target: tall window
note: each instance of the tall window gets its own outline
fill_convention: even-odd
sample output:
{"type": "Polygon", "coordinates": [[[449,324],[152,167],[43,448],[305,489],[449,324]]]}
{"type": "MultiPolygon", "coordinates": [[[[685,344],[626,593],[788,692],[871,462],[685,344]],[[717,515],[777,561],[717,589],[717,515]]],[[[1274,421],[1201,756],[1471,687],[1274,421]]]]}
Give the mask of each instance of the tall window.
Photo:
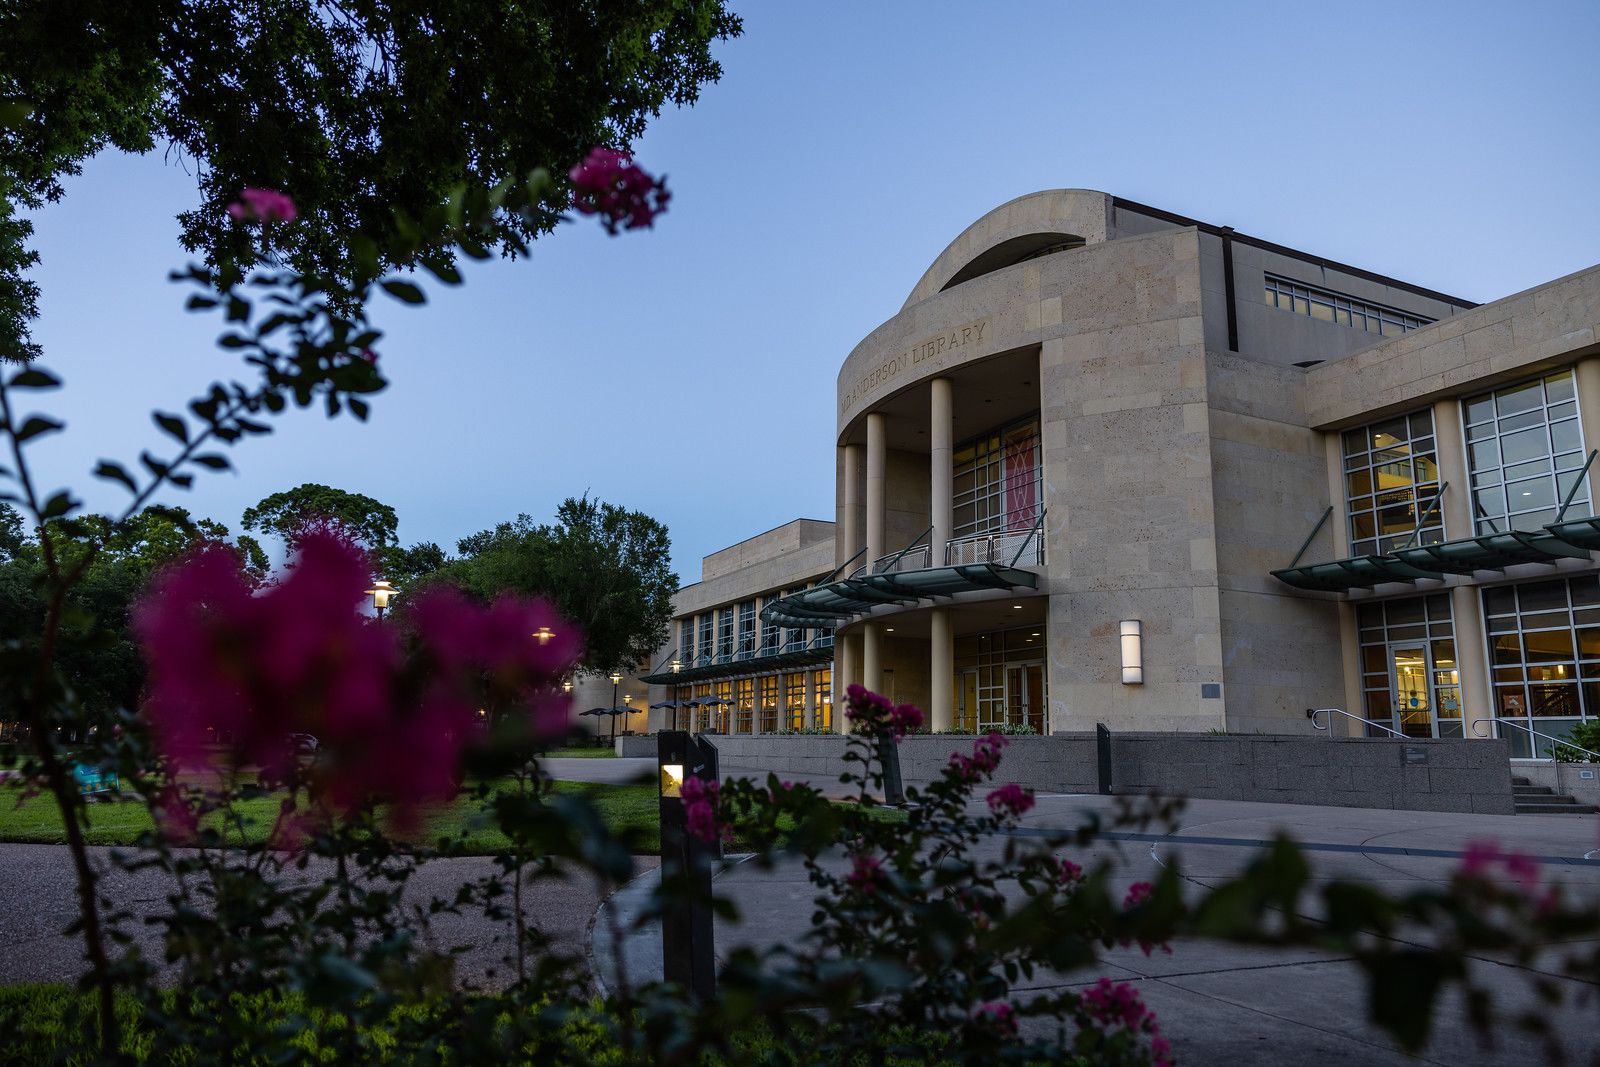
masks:
{"type": "Polygon", "coordinates": [[[697,653],[702,661],[708,661],[714,656],[714,621],[713,616],[710,612],[698,615],[698,622],[699,636],[697,646],[697,653]]]}
{"type": "Polygon", "coordinates": [[[692,666],[694,659],[694,640],[695,634],[693,618],[687,618],[680,621],[680,645],[678,659],[686,667],[692,666]]]}
{"type": "Polygon", "coordinates": [[[738,607],[738,653],[741,658],[747,658],[754,655],[756,651],[757,623],[756,614],[756,602],[752,599],[740,603],[738,607]]]}
{"type": "MultiPolygon", "coordinates": [[[[804,648],[806,641],[806,631],[798,628],[791,628],[786,630],[786,636],[784,646],[784,651],[795,651],[804,648]]],[[[785,596],[796,595],[804,591],[805,587],[801,586],[788,591],[785,596]]]]}
{"type": "MultiPolygon", "coordinates": [[[[1585,457],[1573,372],[1569,369],[1543,378],[1468,399],[1463,405],[1473,490],[1474,515],[1479,535],[1514,529],[1531,532],[1554,520],[1563,497],[1576,483],[1585,457]]],[[[1592,515],[1589,485],[1578,487],[1570,514],[1592,515]]]]}
{"type": "MultiPolygon", "coordinates": [[[[782,644],[782,628],[775,624],[763,622],[761,634],[761,655],[771,655],[779,652],[782,644]]],[[[767,598],[769,603],[776,599],[776,595],[767,598]]]]}
{"type": "Polygon", "coordinates": [[[779,679],[777,675],[769,675],[759,678],[759,697],[758,702],[759,730],[764,733],[777,732],[779,721],[779,679]]]}
{"type": "MultiPolygon", "coordinates": [[[[1559,738],[1579,719],[1600,717],[1600,578],[1593,576],[1483,589],[1482,593],[1495,690],[1495,715],[1559,738]]],[[[1522,730],[1506,729],[1501,734],[1510,742],[1513,756],[1530,756],[1530,745],[1538,748],[1534,755],[1549,757],[1549,742],[1533,739],[1522,730]]]]}
{"type": "Polygon", "coordinates": [[[1027,422],[983,436],[958,447],[953,455],[952,496],[954,536],[960,537],[999,532],[1027,532],[1037,523],[1042,505],[1042,465],[1040,461],[1039,426],[1036,418],[1027,422]]]}
{"type": "Polygon", "coordinates": [[[817,720],[816,725],[826,729],[831,729],[833,724],[833,703],[831,669],[822,669],[815,672],[816,696],[815,712],[817,720]]]}
{"type": "Polygon", "coordinates": [[[747,734],[752,732],[754,697],[754,679],[743,678],[736,681],[734,732],[747,734]]]}
{"type": "Polygon", "coordinates": [[[1415,544],[1435,544],[1444,540],[1443,505],[1433,506],[1440,490],[1437,454],[1431,411],[1425,409],[1343,433],[1345,479],[1352,555],[1381,555],[1411,543],[1415,533],[1415,544]],[[1425,522],[1418,532],[1418,523],[1425,518],[1425,522]]]}
{"type": "Polygon", "coordinates": [[[805,672],[798,672],[784,675],[784,702],[788,729],[798,730],[804,728],[805,700],[805,672]]]}
{"type": "Polygon", "coordinates": [[[719,660],[732,657],[735,649],[734,638],[734,629],[735,621],[734,608],[730,606],[719,610],[717,614],[717,656],[719,660]]]}

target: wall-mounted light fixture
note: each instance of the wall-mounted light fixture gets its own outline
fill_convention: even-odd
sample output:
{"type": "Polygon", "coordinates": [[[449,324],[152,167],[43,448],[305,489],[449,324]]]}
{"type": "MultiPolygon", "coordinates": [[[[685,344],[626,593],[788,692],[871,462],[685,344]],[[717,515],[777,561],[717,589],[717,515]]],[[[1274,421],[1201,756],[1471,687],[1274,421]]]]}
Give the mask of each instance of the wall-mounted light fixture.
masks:
{"type": "Polygon", "coordinates": [[[684,765],[662,763],[660,767],[660,796],[668,798],[681,798],[681,788],[684,777],[684,765]]]}
{"type": "Polygon", "coordinates": [[[1122,683],[1126,685],[1143,685],[1142,640],[1142,623],[1138,620],[1125,620],[1120,622],[1120,634],[1122,683]]]}

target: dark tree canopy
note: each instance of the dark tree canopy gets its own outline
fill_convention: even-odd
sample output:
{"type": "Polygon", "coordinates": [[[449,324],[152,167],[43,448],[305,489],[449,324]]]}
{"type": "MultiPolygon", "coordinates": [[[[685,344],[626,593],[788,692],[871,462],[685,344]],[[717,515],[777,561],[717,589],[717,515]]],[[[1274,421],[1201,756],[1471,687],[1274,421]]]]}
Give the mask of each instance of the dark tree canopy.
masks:
{"type": "MultiPolygon", "coordinates": [[[[69,596],[69,609],[60,638],[58,664],[92,715],[103,720],[116,709],[135,707],[144,681],[144,662],[128,630],[129,613],[157,571],[201,543],[226,543],[238,554],[241,564],[258,581],[266,576],[267,560],[259,544],[245,535],[229,544],[227,527],[208,519],[194,519],[182,508],[152,506],[119,525],[97,514],[65,521],[52,531],[55,546],[69,564],[91,545],[99,545],[97,554],[69,596]]],[[[37,537],[19,537],[14,549],[0,549],[0,641],[38,631],[45,614],[45,569],[37,537]]],[[[0,528],[21,533],[21,523],[11,524],[15,512],[0,504],[0,528]]],[[[0,694],[0,718],[4,718],[4,696],[0,694]]]]}
{"type": "Polygon", "coordinates": [[[506,591],[545,596],[583,630],[586,640],[582,669],[599,672],[645,664],[666,639],[678,580],[670,565],[670,540],[666,526],[648,515],[584,497],[563,502],[553,525],[536,524],[527,514],[459,541],[461,556],[437,572],[437,576],[484,600],[506,591]]]}
{"type": "MultiPolygon", "coordinates": [[[[350,235],[361,232],[384,248],[398,213],[415,218],[461,183],[486,188],[544,165],[558,179],[550,195],[529,218],[505,213],[500,232],[532,239],[550,228],[567,202],[566,169],[596,143],[626,149],[664,105],[694,103],[702,85],[721,76],[709,44],[739,34],[740,21],[715,0],[123,0],[13,0],[0,6],[0,95],[27,102],[34,110],[19,126],[0,130],[0,190],[12,206],[34,207],[61,196],[61,180],[105,146],[141,153],[163,143],[196,173],[201,203],[180,216],[184,246],[212,261],[257,259],[266,249],[249,243],[255,232],[231,224],[224,210],[245,185],[290,192],[307,223],[273,229],[274,250],[303,272],[346,276],[350,235]]],[[[26,277],[28,224],[0,206],[0,356],[32,358],[26,328],[37,292],[26,277]]]]}
{"type": "Polygon", "coordinates": [[[300,532],[307,524],[322,521],[334,523],[350,536],[377,554],[396,545],[398,518],[393,508],[368,496],[314,483],[306,483],[289,490],[272,494],[244,511],[241,523],[243,529],[277,535],[292,549],[300,532]]]}

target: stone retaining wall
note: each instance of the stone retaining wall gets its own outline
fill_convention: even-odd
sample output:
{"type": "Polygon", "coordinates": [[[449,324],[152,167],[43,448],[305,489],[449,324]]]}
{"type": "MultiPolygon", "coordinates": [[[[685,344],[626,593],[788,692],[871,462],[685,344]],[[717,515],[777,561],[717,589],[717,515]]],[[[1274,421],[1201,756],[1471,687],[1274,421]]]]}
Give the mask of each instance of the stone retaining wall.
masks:
{"type": "MultiPolygon", "coordinates": [[[[1503,814],[1514,814],[1508,742],[1500,740],[1408,740],[1260,735],[1250,736],[1117,733],[1112,736],[1112,792],[1129,795],[1153,792],[1204,799],[1503,814]]],[[[1095,738],[1089,734],[1060,734],[1043,737],[1013,737],[1005,751],[1001,778],[1042,792],[1091,793],[1098,789],[1095,738]]],[[[713,737],[724,772],[731,768],[805,776],[820,784],[843,773],[845,740],[842,736],[713,737]]],[[[951,751],[970,752],[973,738],[953,736],[908,736],[900,746],[903,778],[909,784],[926,783],[947,762],[951,751]]]]}

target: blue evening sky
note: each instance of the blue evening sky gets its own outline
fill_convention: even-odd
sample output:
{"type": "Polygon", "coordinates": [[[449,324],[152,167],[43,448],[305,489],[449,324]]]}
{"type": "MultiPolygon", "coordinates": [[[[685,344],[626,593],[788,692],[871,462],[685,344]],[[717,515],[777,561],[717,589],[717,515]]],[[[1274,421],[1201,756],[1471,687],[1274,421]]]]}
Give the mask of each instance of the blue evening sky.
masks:
{"type": "MultiPolygon", "coordinates": [[[[702,555],[797,517],[833,518],[835,374],[855,342],[896,311],[923,269],[964,226],[1007,199],[1046,187],[1101,189],[1481,302],[1496,299],[1600,261],[1600,81],[1594,62],[1600,3],[1558,4],[738,3],[747,33],[717,50],[726,72],[693,109],[665,113],[637,148],[641,164],[669,176],[675,200],[655,230],[611,238],[585,219],[538,243],[531,261],[473,266],[461,290],[437,292],[425,310],[381,307],[382,357],[393,382],[366,425],[299,412],[233,453],[239,472],[207,476],[168,499],[236,527],[241,510],[268,493],[310,480],[372,495],[398,508],[402,540],[445,544],[523,511],[544,520],[565,496],[585,493],[651,513],[670,525],[679,574],[694,582],[702,555]]],[[[193,180],[158,151],[142,158],[100,156],[37,221],[45,363],[68,378],[58,404],[69,431],[36,448],[46,481],[81,486],[92,506],[110,510],[122,495],[84,476],[98,457],[132,458],[159,439],[147,411],[178,405],[231,363],[213,344],[215,320],[182,312],[184,291],[165,276],[184,262],[173,216],[193,202],[193,180]]]]}

